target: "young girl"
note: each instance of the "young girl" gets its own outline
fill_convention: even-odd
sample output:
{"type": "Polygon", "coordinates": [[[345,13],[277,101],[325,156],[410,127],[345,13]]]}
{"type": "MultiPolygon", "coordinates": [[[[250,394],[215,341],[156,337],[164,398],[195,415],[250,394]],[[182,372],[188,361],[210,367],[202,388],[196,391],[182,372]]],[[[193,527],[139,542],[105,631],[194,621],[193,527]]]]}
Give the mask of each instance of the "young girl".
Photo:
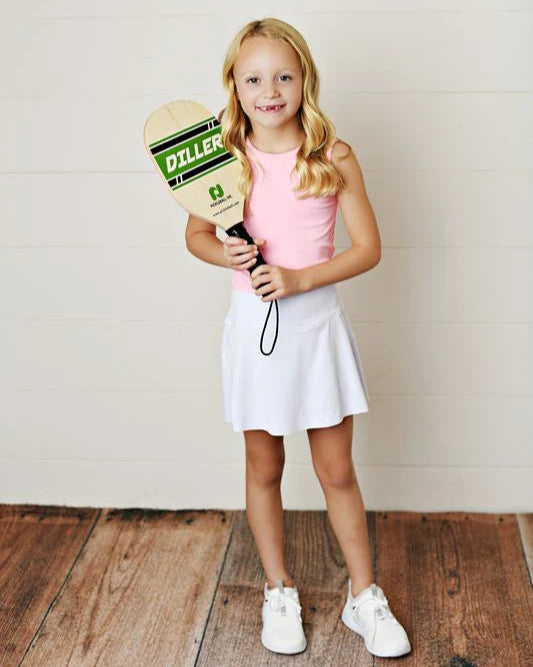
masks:
{"type": "Polygon", "coordinates": [[[225,419],[244,432],[246,455],[246,514],[266,576],[262,614],[262,644],[276,653],[299,653],[306,648],[298,591],[284,560],[283,511],[279,489],[285,460],[283,435],[307,429],[313,465],[324,493],[330,521],[343,553],[349,574],[347,597],[341,618],[346,625],[364,638],[366,648],[375,656],[390,657],[410,652],[407,634],[392,613],[382,589],[374,583],[365,511],[351,456],[354,414],[368,412],[368,393],[356,340],[335,284],[372,269],[380,260],[380,237],[356,157],[347,143],[336,139],[333,125],[318,106],[319,77],[307,44],[300,33],[282,20],[268,18],[247,23],[230,43],[222,74],[229,101],[220,115],[224,145],[243,163],[241,190],[246,197],[244,223],[255,244],[229,236],[222,242],[217,239],[214,226],[190,215],[186,233],[188,250],[203,260],[232,269],[232,295],[225,322],[221,348],[225,419]],[[262,354],[257,342],[268,306],[279,299],[279,336],[271,355],[262,354]],[[332,260],[334,228],[338,204],[353,245],[332,260]],[[249,273],[259,247],[266,263],[249,273]]]}

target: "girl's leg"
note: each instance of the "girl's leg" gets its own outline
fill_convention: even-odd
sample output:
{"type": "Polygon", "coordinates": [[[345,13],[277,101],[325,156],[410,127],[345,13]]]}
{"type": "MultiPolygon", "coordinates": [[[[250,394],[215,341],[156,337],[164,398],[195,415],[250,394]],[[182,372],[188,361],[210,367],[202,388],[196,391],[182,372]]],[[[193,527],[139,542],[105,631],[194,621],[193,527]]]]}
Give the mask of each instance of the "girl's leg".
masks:
{"type": "Polygon", "coordinates": [[[284,526],[280,487],[285,459],[283,436],[274,436],[263,430],[245,430],[244,434],[246,449],[246,495],[247,517],[261,560],[269,588],[274,588],[276,579],[283,579],[283,586],[294,586],[294,582],[289,575],[285,564],[284,549],[284,526]]]}
{"type": "Polygon", "coordinates": [[[353,427],[353,415],[347,415],[341,423],[331,427],[311,429],[307,430],[311,451],[313,465],[325,496],[329,518],[345,559],[352,586],[352,595],[355,596],[374,581],[373,576],[369,538],[364,504],[357,480],[351,454],[353,427]]]}

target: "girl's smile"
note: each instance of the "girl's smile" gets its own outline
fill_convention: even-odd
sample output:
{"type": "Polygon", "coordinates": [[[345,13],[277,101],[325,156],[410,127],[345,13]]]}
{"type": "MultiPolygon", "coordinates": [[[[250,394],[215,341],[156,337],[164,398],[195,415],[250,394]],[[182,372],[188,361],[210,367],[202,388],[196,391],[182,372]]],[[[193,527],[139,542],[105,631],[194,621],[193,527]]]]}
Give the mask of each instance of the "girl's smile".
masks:
{"type": "Polygon", "coordinates": [[[281,105],[267,106],[257,106],[256,108],[260,110],[261,111],[268,113],[276,113],[282,110],[285,106],[285,104],[281,105]]]}

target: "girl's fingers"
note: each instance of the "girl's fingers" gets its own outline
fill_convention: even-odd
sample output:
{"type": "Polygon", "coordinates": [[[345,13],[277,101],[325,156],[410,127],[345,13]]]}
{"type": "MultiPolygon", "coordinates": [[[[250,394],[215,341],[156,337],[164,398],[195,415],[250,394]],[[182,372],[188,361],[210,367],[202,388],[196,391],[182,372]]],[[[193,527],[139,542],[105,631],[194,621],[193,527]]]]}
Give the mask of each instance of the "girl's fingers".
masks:
{"type": "Polygon", "coordinates": [[[256,251],[252,246],[256,244],[249,244],[244,240],[237,237],[227,237],[224,242],[226,243],[228,249],[227,252],[231,258],[229,260],[233,267],[240,270],[247,269],[256,263],[256,251]]]}
{"type": "Polygon", "coordinates": [[[235,256],[240,255],[242,256],[253,255],[256,249],[252,246],[248,245],[242,248],[239,247],[233,251],[232,251],[235,256]]]}
{"type": "Polygon", "coordinates": [[[247,269],[248,268],[256,263],[256,258],[252,258],[252,259],[242,265],[241,264],[241,268],[247,269]]]}
{"type": "Polygon", "coordinates": [[[238,237],[234,237],[230,236],[224,240],[225,245],[229,247],[229,248],[233,248],[234,246],[239,247],[245,247],[246,245],[246,241],[238,237]]]}
{"type": "Polygon", "coordinates": [[[240,254],[249,251],[252,246],[248,244],[243,240],[235,238],[233,243],[229,244],[229,251],[233,254],[240,254]]]}
{"type": "Polygon", "coordinates": [[[247,246],[242,248],[238,248],[231,253],[235,256],[241,256],[243,259],[248,256],[252,256],[254,252],[254,249],[249,246],[247,246]]]}
{"type": "Polygon", "coordinates": [[[255,264],[257,260],[255,256],[233,256],[232,261],[233,267],[240,270],[245,269],[255,264]]]}

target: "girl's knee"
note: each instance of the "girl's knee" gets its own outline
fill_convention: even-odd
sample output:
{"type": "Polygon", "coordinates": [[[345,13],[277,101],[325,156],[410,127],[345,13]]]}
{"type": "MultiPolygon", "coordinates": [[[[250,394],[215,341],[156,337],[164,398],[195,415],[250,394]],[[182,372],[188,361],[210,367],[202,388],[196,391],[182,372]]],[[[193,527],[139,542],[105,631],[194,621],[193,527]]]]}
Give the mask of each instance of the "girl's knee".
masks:
{"type": "Polygon", "coordinates": [[[324,486],[331,488],[341,489],[349,487],[356,481],[356,477],[353,463],[351,460],[349,463],[335,464],[323,467],[317,466],[315,464],[315,471],[320,482],[324,486]]]}
{"type": "Polygon", "coordinates": [[[246,470],[246,475],[247,479],[257,485],[268,487],[280,485],[282,477],[284,464],[282,463],[274,463],[266,465],[255,465],[247,461],[246,470]]]}

